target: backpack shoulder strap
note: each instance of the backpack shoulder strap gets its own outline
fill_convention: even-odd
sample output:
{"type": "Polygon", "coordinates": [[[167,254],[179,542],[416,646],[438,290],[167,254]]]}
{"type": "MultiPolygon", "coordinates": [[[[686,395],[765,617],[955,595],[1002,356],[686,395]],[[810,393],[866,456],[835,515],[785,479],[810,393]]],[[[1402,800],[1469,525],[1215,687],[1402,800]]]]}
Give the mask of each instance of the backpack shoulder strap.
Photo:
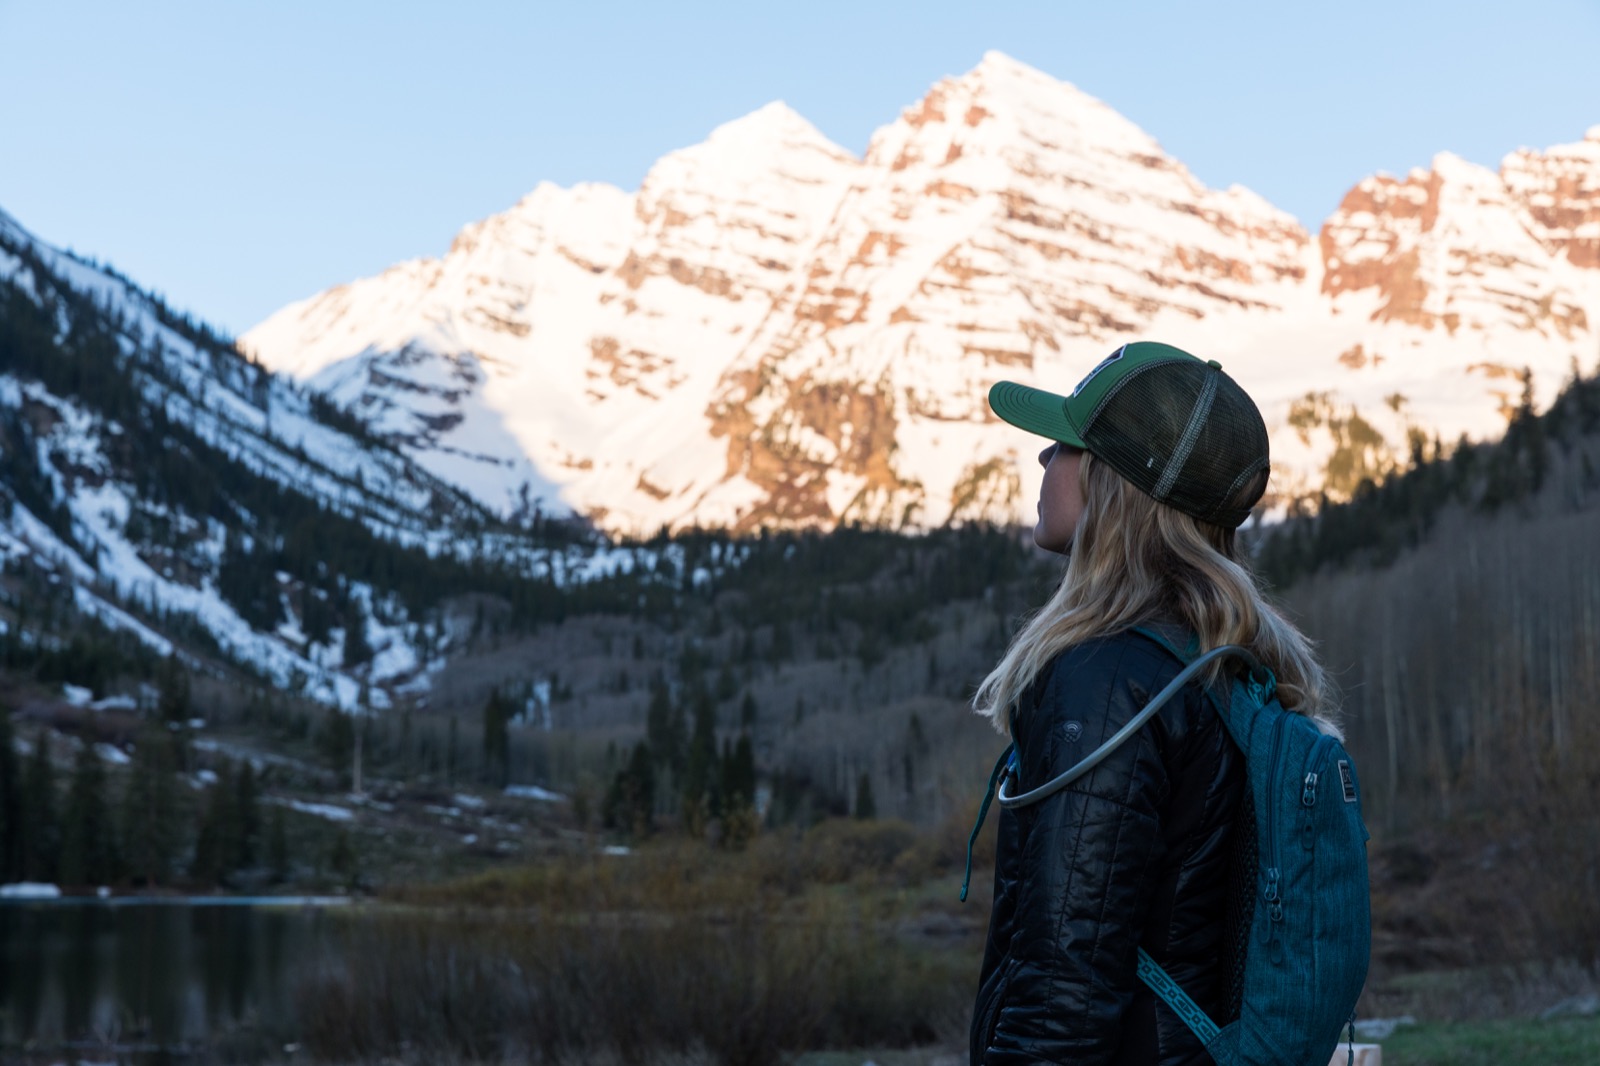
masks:
{"type": "Polygon", "coordinates": [[[1199,655],[1198,637],[1185,627],[1174,623],[1153,623],[1133,627],[1131,631],[1161,646],[1181,662],[1187,665],[1199,655]]]}
{"type": "MultiPolygon", "coordinates": [[[[1159,645],[1187,667],[1195,663],[1200,658],[1198,637],[1185,627],[1175,624],[1151,623],[1134,627],[1131,631],[1159,645]]],[[[1248,667],[1253,692],[1262,704],[1271,697],[1276,685],[1275,677],[1270,670],[1261,663],[1249,649],[1238,645],[1225,646],[1248,667]]],[[[1205,686],[1206,694],[1226,724],[1231,722],[1229,710],[1229,686],[1224,684],[1220,693],[1217,686],[1205,686]]],[[[1189,676],[1190,672],[1187,668],[1182,676],[1189,676]]],[[[1213,655],[1209,652],[1203,657],[1209,659],[1213,655]]]]}
{"type": "Polygon", "coordinates": [[[1225,645],[1210,650],[1191,661],[1127,723],[1112,736],[1074,766],[1046,783],[1020,795],[1008,794],[1005,779],[1001,777],[995,796],[1002,808],[1013,809],[1033,804],[1059,791],[1094,767],[1133,735],[1191,680],[1214,660],[1231,655],[1241,656],[1255,664],[1254,656],[1245,648],[1234,645],[1225,645]]]}

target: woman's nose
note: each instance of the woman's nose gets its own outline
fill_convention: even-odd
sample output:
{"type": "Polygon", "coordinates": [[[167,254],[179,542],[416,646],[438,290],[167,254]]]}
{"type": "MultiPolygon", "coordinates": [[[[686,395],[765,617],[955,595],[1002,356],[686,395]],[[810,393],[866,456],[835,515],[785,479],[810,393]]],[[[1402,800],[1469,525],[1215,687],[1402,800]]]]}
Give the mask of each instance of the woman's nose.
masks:
{"type": "Polygon", "coordinates": [[[1043,449],[1039,454],[1038,459],[1041,467],[1047,467],[1056,449],[1056,444],[1051,444],[1043,449]]]}

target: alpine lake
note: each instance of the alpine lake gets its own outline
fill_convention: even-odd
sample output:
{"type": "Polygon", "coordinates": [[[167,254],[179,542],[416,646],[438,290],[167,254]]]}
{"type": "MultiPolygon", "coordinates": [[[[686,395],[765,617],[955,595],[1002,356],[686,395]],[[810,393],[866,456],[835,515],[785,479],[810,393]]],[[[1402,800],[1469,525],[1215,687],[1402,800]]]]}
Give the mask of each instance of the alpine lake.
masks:
{"type": "Polygon", "coordinates": [[[189,898],[70,898],[0,902],[0,1062],[19,1063],[93,1062],[137,1066],[223,1061],[295,1061],[298,1049],[293,1042],[296,989],[305,973],[339,958],[346,932],[361,910],[339,897],[189,898]]]}

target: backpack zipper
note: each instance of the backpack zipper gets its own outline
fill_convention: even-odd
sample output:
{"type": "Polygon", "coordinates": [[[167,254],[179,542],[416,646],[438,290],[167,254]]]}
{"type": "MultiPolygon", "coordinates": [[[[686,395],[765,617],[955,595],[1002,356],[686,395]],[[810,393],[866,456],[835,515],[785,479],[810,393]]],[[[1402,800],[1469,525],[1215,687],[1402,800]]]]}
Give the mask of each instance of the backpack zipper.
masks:
{"type": "MultiPolygon", "coordinates": [[[[1276,805],[1274,797],[1269,796],[1266,814],[1269,864],[1265,872],[1266,883],[1263,889],[1263,897],[1268,906],[1268,938],[1269,956],[1276,961],[1280,950],[1276,937],[1277,927],[1283,920],[1283,910],[1280,886],[1281,870],[1276,829],[1276,805]]],[[[1273,738],[1269,782],[1278,780],[1281,758],[1281,743],[1285,722],[1285,712],[1280,712],[1273,722],[1273,738]]]]}
{"type": "Polygon", "coordinates": [[[1314,744],[1307,758],[1305,774],[1302,783],[1301,805],[1303,813],[1301,830],[1302,844],[1305,850],[1314,850],[1315,826],[1313,809],[1316,805],[1320,776],[1315,768],[1321,764],[1325,751],[1332,745],[1334,738],[1322,735],[1314,744]]]}

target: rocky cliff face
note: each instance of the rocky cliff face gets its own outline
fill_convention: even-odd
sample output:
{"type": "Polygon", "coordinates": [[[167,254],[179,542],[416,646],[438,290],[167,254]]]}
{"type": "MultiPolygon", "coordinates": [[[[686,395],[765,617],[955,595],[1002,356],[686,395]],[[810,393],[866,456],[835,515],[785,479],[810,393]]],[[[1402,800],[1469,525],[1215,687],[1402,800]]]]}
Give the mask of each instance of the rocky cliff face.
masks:
{"type": "Polygon", "coordinates": [[[1483,331],[1501,327],[1570,339],[1589,328],[1584,290],[1593,288],[1585,261],[1592,243],[1588,230],[1600,235],[1600,142],[1586,176],[1597,188],[1583,190],[1571,164],[1582,157],[1566,154],[1587,144],[1555,149],[1548,157],[1525,151],[1509,159],[1500,175],[1442,153],[1428,172],[1415,171],[1403,181],[1383,175],[1365,180],[1347,195],[1338,212],[1324,225],[1320,240],[1324,270],[1322,293],[1334,298],[1368,290],[1380,299],[1375,319],[1456,333],[1460,329],[1483,331]]]}
{"type": "Polygon", "coordinates": [[[467,228],[441,260],[416,261],[283,309],[243,339],[266,364],[311,380],[429,467],[499,510],[576,508],[616,531],[645,532],[664,524],[934,524],[958,517],[1025,517],[1036,485],[1035,441],[993,422],[983,397],[1003,377],[1065,390],[1116,343],[1149,336],[1218,358],[1259,399],[1273,429],[1280,492],[1349,491],[1350,471],[1382,472],[1416,432],[1494,434],[1522,366],[1546,399],[1576,357],[1593,362],[1593,317],[1600,312],[1600,130],[1580,144],[1509,157],[1499,175],[1442,154],[1430,172],[1361,182],[1314,240],[1295,220],[1245,189],[1211,190],[1106,104],[994,52],[969,74],[942,82],[875,135],[863,159],[853,158],[780,103],[768,106],[659,161],[634,195],[603,186],[540,187],[509,211],[467,228]]]}

